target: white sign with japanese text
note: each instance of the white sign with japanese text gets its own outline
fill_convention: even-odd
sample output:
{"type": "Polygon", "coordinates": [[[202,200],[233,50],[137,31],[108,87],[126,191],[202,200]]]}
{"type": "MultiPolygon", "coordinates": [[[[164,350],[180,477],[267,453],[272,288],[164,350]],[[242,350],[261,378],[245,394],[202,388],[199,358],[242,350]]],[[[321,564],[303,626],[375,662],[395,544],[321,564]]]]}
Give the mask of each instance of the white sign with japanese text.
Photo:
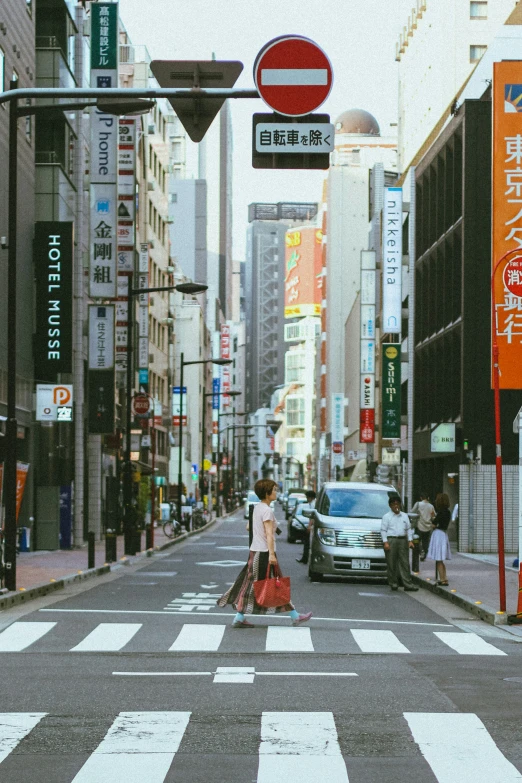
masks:
{"type": "Polygon", "coordinates": [[[91,199],[90,248],[90,268],[89,293],[92,298],[116,298],[117,271],[116,266],[116,239],[117,225],[115,185],[108,184],[92,184],[90,193],[91,199]]]}
{"type": "Polygon", "coordinates": [[[111,369],[114,365],[114,347],[115,335],[114,331],[115,317],[115,310],[114,305],[89,305],[89,346],[88,365],[89,369],[111,369]]]}
{"type": "Polygon", "coordinates": [[[327,123],[286,123],[260,123],[256,125],[255,134],[256,151],[263,153],[305,153],[312,154],[333,152],[334,148],[335,130],[333,124],[327,123]]]}

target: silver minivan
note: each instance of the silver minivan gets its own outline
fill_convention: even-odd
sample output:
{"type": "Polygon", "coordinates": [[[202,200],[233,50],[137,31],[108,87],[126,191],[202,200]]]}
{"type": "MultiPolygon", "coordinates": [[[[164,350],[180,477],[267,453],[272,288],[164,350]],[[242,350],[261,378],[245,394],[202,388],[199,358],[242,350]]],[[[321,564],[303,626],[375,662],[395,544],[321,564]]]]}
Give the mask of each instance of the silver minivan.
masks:
{"type": "Polygon", "coordinates": [[[316,502],[315,510],[303,512],[314,521],[308,573],[311,581],[322,581],[325,575],[352,577],[386,577],[386,562],[380,530],[382,516],[389,511],[388,501],[390,494],[397,495],[395,487],[369,483],[343,482],[327,482],[322,487],[316,502]]]}

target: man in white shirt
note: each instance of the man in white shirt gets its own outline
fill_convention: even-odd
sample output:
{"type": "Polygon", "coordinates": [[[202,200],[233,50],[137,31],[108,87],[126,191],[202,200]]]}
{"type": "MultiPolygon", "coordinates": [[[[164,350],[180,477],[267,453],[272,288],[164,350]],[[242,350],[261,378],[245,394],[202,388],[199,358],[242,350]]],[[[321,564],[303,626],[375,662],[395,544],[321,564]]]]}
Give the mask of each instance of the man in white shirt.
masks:
{"type": "Polygon", "coordinates": [[[391,495],[388,502],[391,510],[384,515],[381,524],[381,535],[387,563],[388,581],[392,591],[396,591],[398,587],[398,576],[400,576],[405,591],[418,591],[417,587],[413,585],[410,571],[409,556],[409,548],[413,548],[413,533],[408,515],[401,511],[401,499],[399,495],[391,495]]]}
{"type": "Polygon", "coordinates": [[[421,542],[423,553],[420,561],[425,561],[428,550],[430,540],[433,529],[432,520],[435,516],[435,510],[433,506],[429,501],[427,493],[421,491],[420,496],[421,500],[416,502],[412,509],[412,513],[418,514],[415,526],[421,542]]]}

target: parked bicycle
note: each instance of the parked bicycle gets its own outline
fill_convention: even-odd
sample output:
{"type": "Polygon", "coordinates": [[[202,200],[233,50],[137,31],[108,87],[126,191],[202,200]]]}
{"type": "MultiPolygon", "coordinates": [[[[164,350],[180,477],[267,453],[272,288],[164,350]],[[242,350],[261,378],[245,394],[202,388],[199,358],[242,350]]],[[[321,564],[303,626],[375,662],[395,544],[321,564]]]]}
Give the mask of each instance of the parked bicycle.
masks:
{"type": "Polygon", "coordinates": [[[169,538],[174,538],[180,535],[182,531],[181,526],[175,518],[172,518],[163,522],[162,527],[164,534],[169,538]]]}
{"type": "Polygon", "coordinates": [[[204,508],[194,508],[192,514],[192,525],[193,529],[197,529],[203,527],[211,521],[211,513],[208,509],[204,508]]]}

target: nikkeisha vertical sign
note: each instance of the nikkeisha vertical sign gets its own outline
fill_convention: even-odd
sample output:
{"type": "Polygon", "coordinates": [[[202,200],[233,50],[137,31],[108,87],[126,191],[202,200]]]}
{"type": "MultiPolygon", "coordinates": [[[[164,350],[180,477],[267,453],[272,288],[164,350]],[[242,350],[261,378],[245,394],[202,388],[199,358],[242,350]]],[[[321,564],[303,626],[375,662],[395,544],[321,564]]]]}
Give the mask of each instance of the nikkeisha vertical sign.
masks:
{"type": "Polygon", "coordinates": [[[57,380],[57,373],[72,373],[72,332],[73,310],[72,306],[73,274],[73,222],[36,222],[35,227],[35,246],[34,250],[36,287],[35,379],[40,382],[44,381],[53,382],[57,380]]]}
{"type": "Polygon", "coordinates": [[[389,187],[385,189],[383,217],[382,255],[383,317],[382,330],[383,334],[401,334],[402,286],[402,188],[389,187]]]}

